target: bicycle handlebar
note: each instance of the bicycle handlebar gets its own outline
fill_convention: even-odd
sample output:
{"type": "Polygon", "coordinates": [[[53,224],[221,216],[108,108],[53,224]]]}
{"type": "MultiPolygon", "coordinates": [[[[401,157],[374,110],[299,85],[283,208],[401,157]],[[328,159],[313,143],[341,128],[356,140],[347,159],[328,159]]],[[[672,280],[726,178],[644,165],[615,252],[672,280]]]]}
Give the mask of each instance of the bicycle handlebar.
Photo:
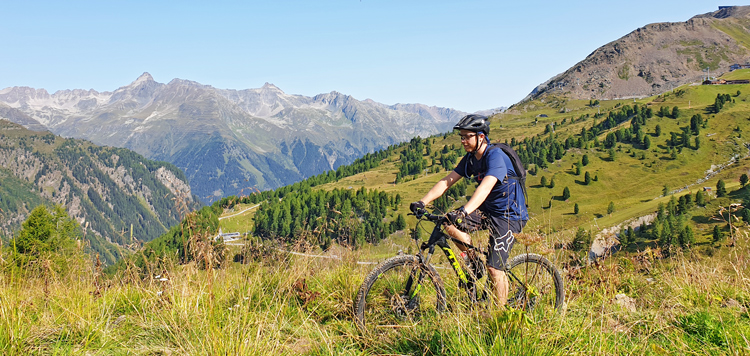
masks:
{"type": "Polygon", "coordinates": [[[441,222],[441,220],[445,220],[446,221],[448,220],[446,216],[444,215],[440,215],[429,213],[426,209],[422,209],[416,213],[410,213],[407,215],[412,215],[416,216],[418,220],[427,220],[433,222],[441,222]]]}

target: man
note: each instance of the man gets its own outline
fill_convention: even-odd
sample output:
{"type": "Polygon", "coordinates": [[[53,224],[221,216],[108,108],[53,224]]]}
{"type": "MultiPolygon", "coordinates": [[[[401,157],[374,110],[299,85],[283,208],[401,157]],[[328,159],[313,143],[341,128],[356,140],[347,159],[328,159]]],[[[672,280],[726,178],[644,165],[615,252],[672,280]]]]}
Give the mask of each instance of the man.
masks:
{"type": "MultiPolygon", "coordinates": [[[[488,136],[490,131],[487,117],[479,115],[467,115],[454,126],[454,130],[459,130],[462,144],[467,153],[458,164],[456,168],[434,185],[420,201],[411,203],[410,208],[417,215],[424,213],[424,207],[439,197],[462,177],[468,178],[475,177],[479,184],[475,192],[464,206],[446,215],[453,225],[446,225],[446,232],[460,241],[470,244],[472,239],[467,232],[482,229],[490,229],[488,265],[489,274],[494,283],[495,292],[500,306],[506,305],[508,291],[508,279],[503,269],[514,241],[514,233],[520,233],[528,219],[522,183],[508,177],[520,176],[514,170],[512,161],[502,149],[490,145],[488,136]]],[[[465,246],[456,244],[463,251],[467,250],[465,246]]]]}

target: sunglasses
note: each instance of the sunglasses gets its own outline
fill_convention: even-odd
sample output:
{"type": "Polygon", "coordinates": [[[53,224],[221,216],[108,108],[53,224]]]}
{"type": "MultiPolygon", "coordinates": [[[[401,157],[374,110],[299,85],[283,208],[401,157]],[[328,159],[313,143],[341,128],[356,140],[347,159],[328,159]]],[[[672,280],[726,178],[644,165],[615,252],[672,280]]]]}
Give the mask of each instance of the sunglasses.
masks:
{"type": "Polygon", "coordinates": [[[474,134],[470,134],[468,135],[460,135],[461,142],[466,141],[478,135],[474,134]]]}

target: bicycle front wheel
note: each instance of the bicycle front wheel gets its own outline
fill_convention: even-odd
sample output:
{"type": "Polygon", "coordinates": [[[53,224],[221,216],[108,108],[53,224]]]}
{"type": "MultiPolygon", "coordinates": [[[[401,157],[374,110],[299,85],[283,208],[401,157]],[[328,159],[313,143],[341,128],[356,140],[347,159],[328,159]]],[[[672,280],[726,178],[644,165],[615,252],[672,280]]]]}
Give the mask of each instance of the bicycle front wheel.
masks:
{"type": "Polygon", "coordinates": [[[366,277],[357,295],[355,302],[355,317],[358,327],[364,332],[386,333],[406,327],[413,327],[420,321],[435,315],[446,308],[446,298],[442,280],[433,267],[429,265],[421,264],[417,256],[409,255],[401,255],[390,258],[382,263],[366,277]]]}
{"type": "Polygon", "coordinates": [[[508,305],[517,309],[523,309],[535,321],[543,320],[552,316],[561,310],[564,302],[564,287],[563,280],[559,272],[550,261],[538,254],[529,253],[516,256],[509,262],[509,284],[508,305]]]}

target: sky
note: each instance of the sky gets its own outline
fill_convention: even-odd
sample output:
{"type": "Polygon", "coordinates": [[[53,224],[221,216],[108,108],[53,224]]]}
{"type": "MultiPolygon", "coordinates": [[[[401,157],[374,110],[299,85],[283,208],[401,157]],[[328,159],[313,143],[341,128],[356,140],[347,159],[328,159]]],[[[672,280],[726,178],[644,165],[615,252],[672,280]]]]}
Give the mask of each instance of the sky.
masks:
{"type": "Polygon", "coordinates": [[[0,1],[0,87],[25,86],[54,92],[65,89],[90,89],[109,92],[132,82],[146,71],[158,82],[167,83],[177,77],[224,89],[251,89],[271,82],[286,93],[309,96],[336,91],[360,100],[369,99],[385,104],[420,103],[471,112],[511,105],[523,99],[533,88],[569,68],[600,47],[652,22],[683,22],[696,15],[716,11],[719,5],[742,5],[722,2],[683,0],[647,1],[501,1],[497,0],[433,1],[412,0],[202,1],[138,0],[126,1],[0,1]]]}

